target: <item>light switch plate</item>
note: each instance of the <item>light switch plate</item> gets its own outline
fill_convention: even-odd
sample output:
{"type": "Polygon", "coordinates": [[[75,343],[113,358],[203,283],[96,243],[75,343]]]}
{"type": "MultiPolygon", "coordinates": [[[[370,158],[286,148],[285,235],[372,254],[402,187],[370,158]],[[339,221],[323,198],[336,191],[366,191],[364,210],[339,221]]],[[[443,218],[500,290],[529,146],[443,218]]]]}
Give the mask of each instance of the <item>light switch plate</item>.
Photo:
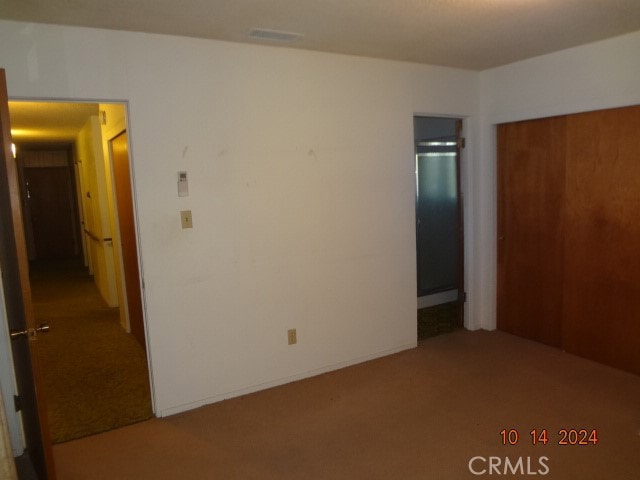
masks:
{"type": "Polygon", "coordinates": [[[181,224],[183,229],[189,228],[193,228],[192,215],[191,210],[185,210],[180,212],[181,218],[181,224]]]}

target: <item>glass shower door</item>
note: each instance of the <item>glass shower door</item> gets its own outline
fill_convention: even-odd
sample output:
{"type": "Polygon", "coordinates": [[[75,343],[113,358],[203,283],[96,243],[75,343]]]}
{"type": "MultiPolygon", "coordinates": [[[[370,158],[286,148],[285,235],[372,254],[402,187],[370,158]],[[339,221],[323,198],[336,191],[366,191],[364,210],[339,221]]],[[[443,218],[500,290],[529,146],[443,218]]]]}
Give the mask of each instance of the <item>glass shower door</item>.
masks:
{"type": "Polygon", "coordinates": [[[458,151],[454,124],[454,135],[416,142],[416,212],[418,296],[458,289],[458,237],[459,231],[458,196],[458,163],[457,159],[458,151]]]}

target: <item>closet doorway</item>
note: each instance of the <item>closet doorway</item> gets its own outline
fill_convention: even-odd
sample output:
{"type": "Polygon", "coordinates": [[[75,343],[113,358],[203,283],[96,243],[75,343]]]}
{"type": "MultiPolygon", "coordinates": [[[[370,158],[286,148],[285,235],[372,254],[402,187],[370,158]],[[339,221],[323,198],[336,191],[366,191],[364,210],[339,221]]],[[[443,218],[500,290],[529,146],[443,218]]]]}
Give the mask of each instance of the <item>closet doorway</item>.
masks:
{"type": "Polygon", "coordinates": [[[500,330],[563,349],[568,352],[640,375],[640,321],[640,256],[637,249],[640,244],[640,198],[638,153],[640,149],[640,105],[497,125],[498,184],[498,266],[497,326],[500,330]]]}

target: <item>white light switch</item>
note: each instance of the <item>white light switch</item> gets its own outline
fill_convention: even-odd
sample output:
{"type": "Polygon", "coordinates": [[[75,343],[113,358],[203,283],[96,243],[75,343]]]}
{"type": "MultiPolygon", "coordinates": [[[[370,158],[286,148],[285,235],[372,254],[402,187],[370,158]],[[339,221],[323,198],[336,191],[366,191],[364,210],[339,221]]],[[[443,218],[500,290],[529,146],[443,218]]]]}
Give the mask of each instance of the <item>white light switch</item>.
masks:
{"type": "Polygon", "coordinates": [[[193,228],[192,215],[191,211],[189,210],[185,210],[180,212],[181,216],[181,224],[183,229],[189,228],[193,228]]]}

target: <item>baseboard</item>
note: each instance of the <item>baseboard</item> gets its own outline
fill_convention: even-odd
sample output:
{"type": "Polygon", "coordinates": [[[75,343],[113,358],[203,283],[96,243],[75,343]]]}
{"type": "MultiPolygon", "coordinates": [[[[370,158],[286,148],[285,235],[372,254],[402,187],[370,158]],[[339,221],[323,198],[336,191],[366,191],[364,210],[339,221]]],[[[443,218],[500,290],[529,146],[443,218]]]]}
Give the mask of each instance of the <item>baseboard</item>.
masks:
{"type": "Polygon", "coordinates": [[[415,342],[373,354],[364,356],[351,360],[330,365],[298,374],[255,385],[245,388],[233,391],[181,405],[160,410],[156,414],[157,418],[166,417],[225,400],[283,385],[322,374],[351,366],[411,349],[417,347],[417,342],[415,342]]]}

